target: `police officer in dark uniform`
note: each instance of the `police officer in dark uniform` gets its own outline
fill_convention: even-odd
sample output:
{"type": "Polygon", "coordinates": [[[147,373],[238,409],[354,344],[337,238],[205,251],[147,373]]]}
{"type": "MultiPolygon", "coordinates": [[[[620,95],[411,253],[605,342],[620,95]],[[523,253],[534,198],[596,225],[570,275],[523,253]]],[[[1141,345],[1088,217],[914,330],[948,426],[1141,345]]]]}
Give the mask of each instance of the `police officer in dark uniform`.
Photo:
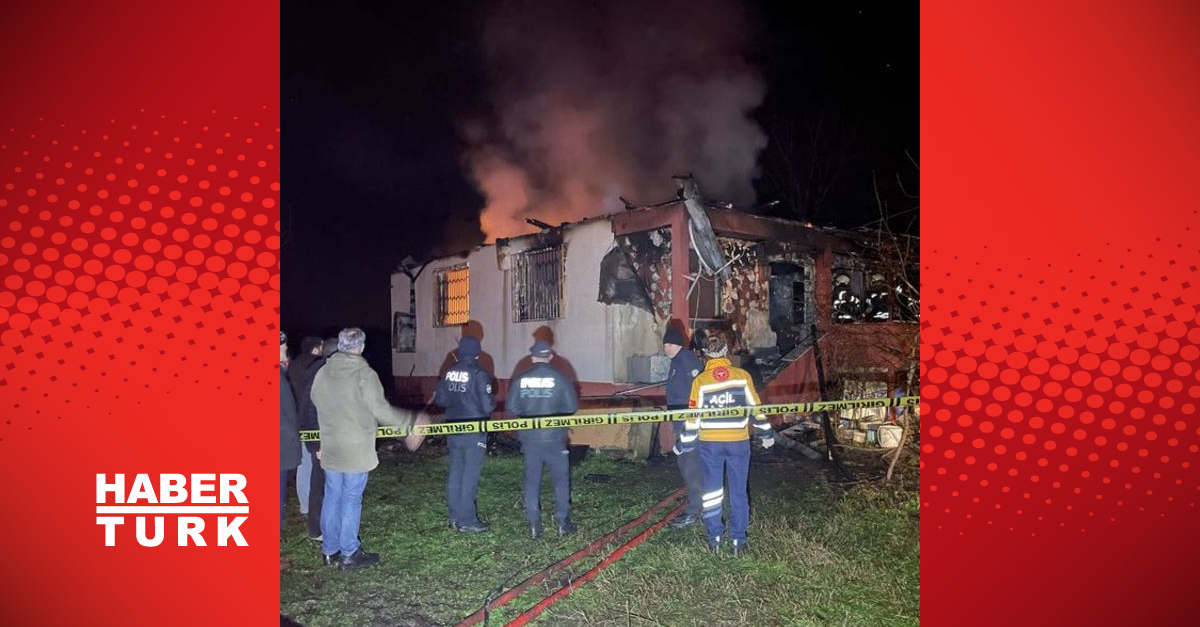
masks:
{"type": "MultiPolygon", "coordinates": [[[[458,344],[458,362],[446,371],[434,395],[434,403],[446,410],[446,422],[487,420],[496,406],[490,376],[476,361],[482,349],[479,340],[465,335],[458,344]]],[[[460,532],[479,533],[488,531],[490,527],[478,519],[475,502],[486,448],[487,433],[466,433],[447,436],[450,461],[450,467],[447,483],[447,498],[450,514],[450,526],[460,532]]]]}
{"type": "MultiPolygon", "coordinates": [[[[682,331],[677,326],[671,325],[663,336],[664,353],[671,359],[669,374],[666,384],[666,398],[668,409],[673,410],[688,409],[693,380],[704,370],[704,364],[692,351],[684,348],[688,343],[682,331]]],[[[698,523],[701,517],[704,473],[698,451],[692,450],[685,453],[677,445],[674,450],[682,478],[687,489],[688,504],[683,514],[675,518],[669,525],[676,528],[684,528],[698,523]]],[[[676,442],[684,429],[684,421],[673,421],[673,428],[676,442]]]]}
{"type": "MultiPolygon", "coordinates": [[[[570,535],[578,529],[570,519],[570,499],[567,428],[547,429],[523,430],[519,432],[524,460],[525,474],[524,496],[526,513],[533,537],[539,537],[542,532],[540,505],[541,476],[543,464],[549,468],[555,494],[555,519],[559,535],[570,535]]],[[[550,363],[553,353],[548,342],[538,340],[530,349],[534,366],[511,381],[506,400],[507,410],[520,417],[534,417],[573,414],[578,408],[578,399],[571,381],[550,363]]]]}

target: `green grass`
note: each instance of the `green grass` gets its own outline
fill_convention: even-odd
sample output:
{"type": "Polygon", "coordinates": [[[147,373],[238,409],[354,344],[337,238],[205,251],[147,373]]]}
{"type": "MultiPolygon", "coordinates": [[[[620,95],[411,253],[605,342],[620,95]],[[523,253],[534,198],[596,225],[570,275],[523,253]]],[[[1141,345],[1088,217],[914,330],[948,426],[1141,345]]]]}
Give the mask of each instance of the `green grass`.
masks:
{"type": "MultiPolygon", "coordinates": [[[[708,555],[700,529],[664,529],[547,611],[533,624],[542,626],[841,625],[917,625],[919,621],[919,545],[916,495],[892,493],[864,485],[847,490],[827,482],[817,467],[783,453],[756,457],[751,469],[751,556],[742,559],[708,555]]],[[[320,566],[319,547],[305,539],[302,522],[293,514],[282,546],[293,567],[281,575],[281,612],[303,625],[393,625],[417,627],[452,625],[481,607],[490,590],[515,584],[634,517],[678,486],[676,466],[615,461],[593,454],[572,470],[573,519],[581,526],[578,535],[560,539],[551,532],[536,541],[528,536],[521,499],[522,472],[520,455],[487,458],[478,502],[481,517],[493,524],[491,533],[467,536],[448,529],[443,487],[447,464],[440,448],[430,447],[418,455],[381,453],[381,467],[372,473],[366,492],[361,536],[366,548],[384,555],[381,565],[353,573],[320,566]],[[586,475],[609,475],[609,483],[587,480],[586,475]]],[[[490,625],[500,625],[599,561],[608,552],[581,560],[555,581],[536,586],[516,601],[493,612],[490,625]]],[[[543,488],[543,509],[549,531],[552,498],[548,480],[543,488]]]]}

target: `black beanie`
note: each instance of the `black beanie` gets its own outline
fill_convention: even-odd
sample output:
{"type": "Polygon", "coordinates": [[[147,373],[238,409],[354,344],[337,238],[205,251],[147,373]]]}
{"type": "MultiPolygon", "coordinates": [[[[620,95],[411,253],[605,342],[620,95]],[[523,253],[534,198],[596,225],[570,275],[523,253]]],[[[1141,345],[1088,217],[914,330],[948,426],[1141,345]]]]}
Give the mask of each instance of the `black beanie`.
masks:
{"type": "Polygon", "coordinates": [[[682,347],[687,346],[687,342],[682,331],[676,326],[673,325],[668,327],[664,335],[663,340],[663,344],[674,344],[682,347]]]}

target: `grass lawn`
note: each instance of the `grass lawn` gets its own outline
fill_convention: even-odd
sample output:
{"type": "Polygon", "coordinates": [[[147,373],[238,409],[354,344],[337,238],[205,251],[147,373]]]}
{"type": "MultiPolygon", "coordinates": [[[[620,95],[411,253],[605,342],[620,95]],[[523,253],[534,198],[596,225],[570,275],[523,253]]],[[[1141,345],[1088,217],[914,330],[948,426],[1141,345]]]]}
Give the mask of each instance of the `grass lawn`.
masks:
{"type": "MultiPolygon", "coordinates": [[[[820,466],[786,452],[755,453],[751,469],[751,555],[740,559],[706,554],[703,532],[697,527],[681,530],[665,528],[545,612],[532,624],[542,626],[658,626],[919,625],[919,558],[918,503],[915,493],[885,491],[865,482],[848,489],[826,480],[820,466]]],[[[516,584],[631,519],[679,486],[676,465],[619,461],[592,454],[572,469],[573,518],[581,528],[576,536],[557,538],[551,521],[552,493],[547,479],[542,491],[547,534],[536,540],[529,538],[521,502],[522,468],[519,454],[487,457],[478,502],[481,517],[493,525],[490,534],[464,535],[448,529],[444,490],[447,463],[442,446],[428,446],[417,454],[381,452],[381,466],[370,475],[364,502],[361,537],[367,549],[383,554],[381,565],[351,573],[321,566],[318,546],[307,539],[293,499],[282,551],[293,561],[291,569],[281,574],[281,613],[304,626],[349,625],[420,627],[451,625],[481,608],[490,591],[516,584]]],[[[491,614],[490,625],[497,627],[597,563],[608,551],[603,549],[491,614]]]]}

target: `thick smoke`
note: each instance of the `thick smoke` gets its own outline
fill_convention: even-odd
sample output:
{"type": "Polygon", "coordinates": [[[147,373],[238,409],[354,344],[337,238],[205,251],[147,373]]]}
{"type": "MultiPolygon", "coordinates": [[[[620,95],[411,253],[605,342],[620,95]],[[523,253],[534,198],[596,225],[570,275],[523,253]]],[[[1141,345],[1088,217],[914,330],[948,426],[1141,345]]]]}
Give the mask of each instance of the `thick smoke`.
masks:
{"type": "Polygon", "coordinates": [[[465,158],[475,181],[487,200],[480,225],[488,240],[535,230],[523,221],[530,216],[553,224],[620,210],[619,195],[637,203],[668,199],[676,192],[672,175],[693,173],[707,197],[743,204],[752,202],[756,159],[768,140],[749,115],[764,97],[765,88],[757,72],[743,59],[747,37],[747,17],[735,3],[712,0],[577,2],[535,0],[499,3],[484,24],[483,40],[489,83],[486,87],[495,117],[463,125],[469,151],[465,158]]]}

